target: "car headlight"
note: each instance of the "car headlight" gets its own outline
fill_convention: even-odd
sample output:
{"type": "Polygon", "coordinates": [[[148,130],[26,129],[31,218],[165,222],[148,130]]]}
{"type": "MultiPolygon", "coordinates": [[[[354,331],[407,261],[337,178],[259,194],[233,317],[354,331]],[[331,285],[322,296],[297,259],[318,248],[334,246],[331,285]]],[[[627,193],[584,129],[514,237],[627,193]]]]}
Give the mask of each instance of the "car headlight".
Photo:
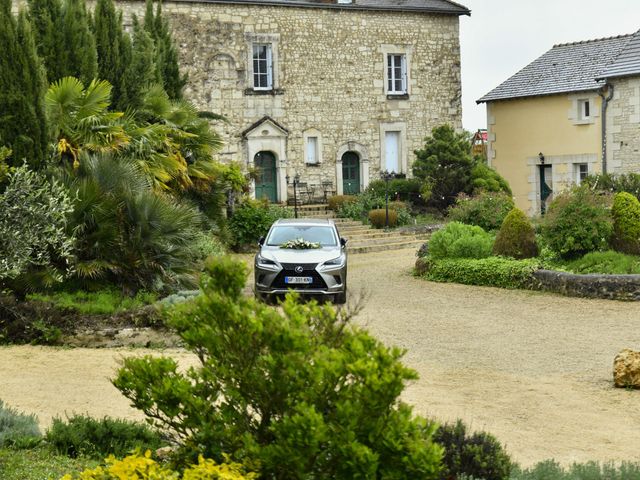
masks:
{"type": "Polygon", "coordinates": [[[258,254],[257,258],[257,262],[258,266],[264,267],[271,268],[277,267],[277,263],[274,261],[270,259],[266,258],[259,254],[258,254]]]}
{"type": "Polygon", "coordinates": [[[346,260],[346,256],[343,252],[340,256],[330,260],[324,262],[324,266],[340,266],[344,264],[346,260]]]}

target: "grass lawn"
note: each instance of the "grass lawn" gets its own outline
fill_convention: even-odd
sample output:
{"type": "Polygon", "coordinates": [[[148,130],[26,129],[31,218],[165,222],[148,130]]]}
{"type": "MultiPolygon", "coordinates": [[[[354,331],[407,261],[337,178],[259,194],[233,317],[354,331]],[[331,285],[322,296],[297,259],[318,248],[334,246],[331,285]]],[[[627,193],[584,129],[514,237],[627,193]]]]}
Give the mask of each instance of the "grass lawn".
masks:
{"type": "Polygon", "coordinates": [[[88,468],[92,468],[98,465],[98,461],[86,458],[80,458],[74,459],[53,453],[46,446],[42,446],[27,450],[0,449],[0,478],[3,480],[41,480],[58,479],[67,473],[82,471],[88,468]]]}

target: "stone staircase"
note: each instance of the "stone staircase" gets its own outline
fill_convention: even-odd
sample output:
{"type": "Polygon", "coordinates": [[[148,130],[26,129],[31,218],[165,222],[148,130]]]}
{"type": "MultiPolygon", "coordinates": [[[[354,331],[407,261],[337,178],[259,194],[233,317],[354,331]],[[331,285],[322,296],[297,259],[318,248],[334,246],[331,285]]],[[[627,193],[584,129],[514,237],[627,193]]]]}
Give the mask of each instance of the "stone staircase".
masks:
{"type": "Polygon", "coordinates": [[[429,237],[429,233],[417,233],[409,231],[375,229],[368,225],[349,219],[335,218],[333,212],[327,209],[326,205],[304,205],[298,207],[298,218],[332,219],[336,224],[340,235],[348,240],[347,248],[349,253],[353,254],[405,249],[409,248],[417,250],[429,237]]]}

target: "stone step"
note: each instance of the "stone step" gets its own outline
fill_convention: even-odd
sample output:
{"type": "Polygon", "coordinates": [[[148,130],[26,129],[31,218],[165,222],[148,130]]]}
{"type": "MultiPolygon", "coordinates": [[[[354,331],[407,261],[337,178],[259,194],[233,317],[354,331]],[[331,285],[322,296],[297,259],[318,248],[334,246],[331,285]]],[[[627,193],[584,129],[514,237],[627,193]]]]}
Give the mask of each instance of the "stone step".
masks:
{"type": "Polygon", "coordinates": [[[386,244],[359,246],[348,246],[348,254],[354,254],[367,253],[385,251],[404,249],[418,249],[424,242],[424,240],[411,240],[407,241],[386,244]]]}
{"type": "Polygon", "coordinates": [[[388,238],[392,237],[409,238],[429,238],[429,234],[404,233],[393,231],[387,232],[383,230],[373,230],[353,235],[345,233],[344,235],[340,232],[343,237],[350,239],[356,239],[363,240],[377,238],[388,238]]]}
{"type": "Polygon", "coordinates": [[[355,247],[363,247],[375,245],[386,245],[399,243],[412,241],[416,241],[421,240],[413,236],[406,236],[394,235],[396,236],[383,237],[379,238],[359,239],[354,238],[352,239],[348,239],[349,243],[347,245],[355,247]]]}

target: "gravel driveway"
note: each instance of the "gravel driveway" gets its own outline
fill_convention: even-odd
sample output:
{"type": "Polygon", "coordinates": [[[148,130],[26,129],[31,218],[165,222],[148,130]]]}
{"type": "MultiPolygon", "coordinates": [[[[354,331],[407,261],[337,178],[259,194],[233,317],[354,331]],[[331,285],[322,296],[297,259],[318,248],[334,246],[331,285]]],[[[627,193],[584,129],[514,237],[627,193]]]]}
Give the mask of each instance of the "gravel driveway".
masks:
{"type": "MultiPolygon", "coordinates": [[[[592,460],[640,460],[640,391],[612,389],[612,362],[616,353],[624,347],[640,349],[640,304],[569,298],[548,294],[426,282],[409,276],[414,259],[413,249],[400,251],[353,255],[350,259],[350,287],[353,293],[367,299],[357,320],[386,343],[401,346],[407,350],[405,361],[420,373],[421,378],[407,389],[403,399],[414,405],[418,413],[446,421],[462,418],[474,429],[484,429],[496,435],[516,460],[525,466],[550,457],[564,463],[592,460]]],[[[140,418],[108,381],[122,355],[150,353],[143,350],[114,350],[60,349],[23,346],[0,348],[0,399],[20,409],[37,414],[44,425],[48,425],[52,416],[74,412],[140,418]]],[[[173,350],[167,352],[189,365],[194,359],[185,352],[173,350]]]]}

